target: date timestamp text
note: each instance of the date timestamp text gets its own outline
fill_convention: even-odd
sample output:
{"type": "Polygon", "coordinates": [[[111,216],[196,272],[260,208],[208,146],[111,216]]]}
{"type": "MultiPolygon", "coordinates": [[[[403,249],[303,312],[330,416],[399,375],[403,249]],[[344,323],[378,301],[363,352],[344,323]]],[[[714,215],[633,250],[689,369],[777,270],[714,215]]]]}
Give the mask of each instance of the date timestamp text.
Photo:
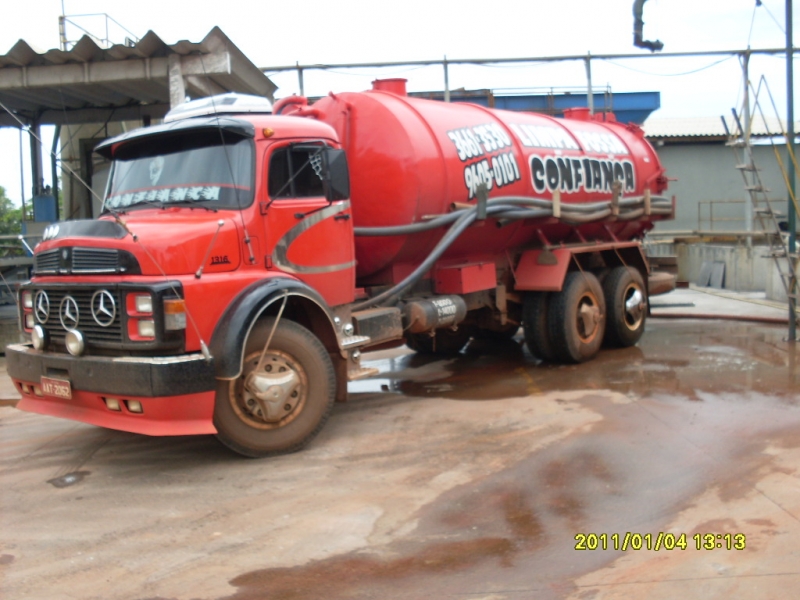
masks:
{"type": "Polygon", "coordinates": [[[639,550],[657,551],[666,550],[686,550],[692,548],[699,550],[744,550],[746,546],[746,535],[742,533],[726,533],[722,534],[706,533],[699,533],[689,536],[685,533],[679,534],[660,532],[656,534],[648,533],[643,534],[627,532],[623,534],[617,533],[611,534],[579,533],[575,535],[575,550],[614,550],[618,551],[639,550]]]}

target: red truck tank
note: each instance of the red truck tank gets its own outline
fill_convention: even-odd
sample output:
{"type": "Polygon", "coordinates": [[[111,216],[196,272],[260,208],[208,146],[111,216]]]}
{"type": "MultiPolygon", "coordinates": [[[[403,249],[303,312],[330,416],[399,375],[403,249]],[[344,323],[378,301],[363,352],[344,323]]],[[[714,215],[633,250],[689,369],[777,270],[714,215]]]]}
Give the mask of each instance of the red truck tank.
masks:
{"type": "MultiPolygon", "coordinates": [[[[612,199],[614,181],[622,182],[621,196],[643,196],[646,190],[657,196],[666,189],[666,179],[657,155],[638,126],[618,124],[610,113],[591,116],[588,109],[571,109],[563,120],[540,114],[488,109],[475,104],[434,102],[407,96],[403,79],[377,81],[369,92],[333,94],[316,102],[311,109],[304,109],[304,99],[291,97],[276,106],[276,112],[311,115],[335,127],[347,155],[350,168],[353,217],[356,227],[379,227],[421,222],[426,216],[448,213],[454,204],[476,202],[479,184],[485,183],[489,196],[540,198],[551,201],[556,190],[565,206],[612,199]]],[[[404,265],[418,264],[441,237],[441,230],[424,234],[403,235],[387,238],[357,237],[357,274],[361,282],[393,283],[404,265]]],[[[550,243],[559,243],[576,234],[572,227],[543,219],[538,222],[517,222],[502,228],[479,228],[466,232],[443,257],[456,260],[479,252],[487,256],[499,256],[508,249],[530,243],[541,229],[550,243]]],[[[627,240],[640,237],[653,226],[653,214],[634,220],[586,223],[577,231],[591,238],[601,234],[627,240]]]]}
{"type": "Polygon", "coordinates": [[[666,186],[663,167],[637,126],[617,124],[612,115],[590,116],[587,110],[573,110],[562,119],[408,97],[403,80],[386,80],[368,92],[331,95],[309,106],[306,98],[289,97],[268,108],[257,100],[230,96],[199,100],[175,109],[164,122],[103,141],[95,150],[113,162],[103,212],[97,220],[64,222],[50,226],[35,251],[33,278],[19,288],[20,327],[29,341],[6,348],[7,369],[22,397],[18,408],[151,436],[213,433],[232,450],[252,457],[301,449],[322,428],[335,402],[347,399],[347,382],[376,373],[361,363],[363,350],[405,344],[421,353],[457,354],[473,338],[510,339],[521,329],[530,354],[542,361],[579,363],[595,356],[602,345],[633,346],[644,332],[649,295],[670,286],[656,286],[639,239],[659,219],[671,217],[674,202],[662,196],[666,186]]]}

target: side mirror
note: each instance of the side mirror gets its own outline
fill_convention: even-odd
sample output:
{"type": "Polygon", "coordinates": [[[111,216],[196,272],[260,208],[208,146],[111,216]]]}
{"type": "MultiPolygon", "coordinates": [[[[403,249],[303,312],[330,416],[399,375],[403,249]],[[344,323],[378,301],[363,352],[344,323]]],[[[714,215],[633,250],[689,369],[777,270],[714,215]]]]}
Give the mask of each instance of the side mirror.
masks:
{"type": "Polygon", "coordinates": [[[344,150],[325,147],[322,151],[323,178],[323,187],[325,195],[329,203],[334,201],[348,199],[350,195],[349,173],[345,151],[344,150]]]}

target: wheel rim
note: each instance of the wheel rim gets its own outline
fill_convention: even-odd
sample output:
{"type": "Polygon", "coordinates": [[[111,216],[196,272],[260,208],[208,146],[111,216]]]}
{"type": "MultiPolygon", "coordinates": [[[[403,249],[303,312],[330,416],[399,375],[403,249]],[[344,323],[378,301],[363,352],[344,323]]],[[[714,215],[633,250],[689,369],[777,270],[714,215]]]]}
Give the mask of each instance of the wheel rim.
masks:
{"type": "Polygon", "coordinates": [[[236,415],[250,426],[260,429],[272,429],[285,426],[301,414],[305,405],[308,393],[308,379],[304,369],[289,354],[276,350],[269,350],[264,358],[263,367],[258,371],[261,351],[254,352],[245,358],[243,372],[238,379],[231,381],[229,398],[236,415]]]}
{"type": "Polygon", "coordinates": [[[590,293],[584,293],[579,300],[576,313],[577,319],[577,333],[582,343],[589,344],[596,338],[600,330],[600,326],[602,319],[602,312],[598,301],[594,294],[590,293]]]}
{"type": "Polygon", "coordinates": [[[644,295],[639,285],[635,283],[631,283],[626,288],[624,294],[624,322],[628,329],[635,331],[640,327],[643,321],[645,313],[645,302],[644,295]]]}

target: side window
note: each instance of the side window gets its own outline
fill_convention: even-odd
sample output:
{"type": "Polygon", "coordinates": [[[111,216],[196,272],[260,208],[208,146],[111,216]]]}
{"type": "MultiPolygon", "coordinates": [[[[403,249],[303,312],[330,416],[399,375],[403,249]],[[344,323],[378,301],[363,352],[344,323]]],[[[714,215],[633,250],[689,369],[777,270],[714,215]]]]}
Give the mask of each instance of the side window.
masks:
{"type": "Polygon", "coordinates": [[[303,146],[295,145],[275,150],[270,160],[268,182],[268,192],[270,197],[274,199],[283,198],[313,197],[324,196],[322,177],[322,164],[320,152],[321,146],[303,146]]]}

